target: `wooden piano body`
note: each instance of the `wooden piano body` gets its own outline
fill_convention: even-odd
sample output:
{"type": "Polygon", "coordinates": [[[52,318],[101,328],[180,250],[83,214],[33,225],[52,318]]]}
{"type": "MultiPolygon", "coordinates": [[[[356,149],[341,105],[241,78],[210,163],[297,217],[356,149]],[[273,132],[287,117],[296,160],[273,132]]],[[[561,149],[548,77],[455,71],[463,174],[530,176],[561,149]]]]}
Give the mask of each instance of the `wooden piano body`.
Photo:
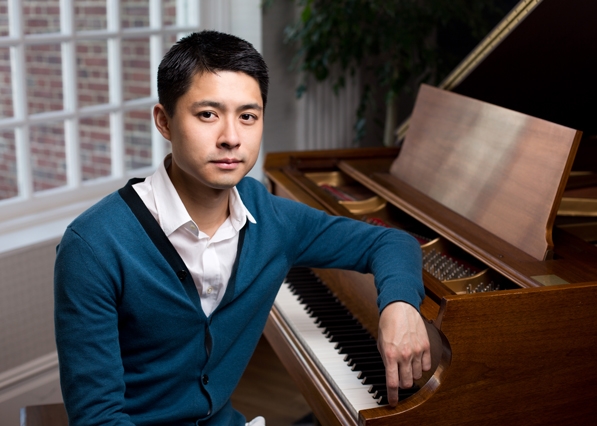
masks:
{"type": "MultiPolygon", "coordinates": [[[[583,145],[595,129],[582,121],[574,128],[424,85],[419,93],[402,147],[282,153],[268,155],[264,166],[273,192],[335,214],[395,226],[431,240],[422,246],[423,254],[434,248],[454,262],[471,266],[473,274],[462,279],[440,277],[429,264],[422,273],[427,295],[420,309],[427,322],[433,350],[433,369],[417,383],[420,390],[394,407],[382,406],[357,412],[347,406],[326,374],[319,367],[277,309],[273,309],[264,333],[323,425],[455,424],[528,425],[594,424],[597,414],[597,247],[553,225],[572,170],[579,164],[597,167],[585,158],[575,160],[577,152],[587,152],[583,145]],[[325,186],[329,184],[357,201],[340,201],[325,186]],[[495,291],[480,291],[490,281],[494,283],[495,291]]],[[[346,271],[320,270],[315,271],[372,335],[377,337],[376,295],[372,277],[346,271]]],[[[530,14],[541,2],[521,2],[530,14]]],[[[552,6],[558,0],[544,0],[545,6],[552,6]]],[[[518,28],[525,29],[518,10],[518,28]]]]}

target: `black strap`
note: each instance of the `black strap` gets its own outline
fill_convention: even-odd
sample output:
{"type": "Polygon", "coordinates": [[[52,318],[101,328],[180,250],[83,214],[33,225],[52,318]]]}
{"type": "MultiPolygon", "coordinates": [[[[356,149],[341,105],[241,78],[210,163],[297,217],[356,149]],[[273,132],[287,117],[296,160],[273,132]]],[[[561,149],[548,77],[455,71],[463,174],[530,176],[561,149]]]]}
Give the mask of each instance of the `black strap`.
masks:
{"type": "Polygon", "coordinates": [[[132,185],[143,181],[145,179],[133,178],[122,188],[118,192],[122,198],[129,207],[149,237],[173,270],[175,274],[182,283],[185,290],[188,296],[198,310],[204,315],[197,289],[190,273],[186,265],[160,226],[137,193],[132,185]]]}

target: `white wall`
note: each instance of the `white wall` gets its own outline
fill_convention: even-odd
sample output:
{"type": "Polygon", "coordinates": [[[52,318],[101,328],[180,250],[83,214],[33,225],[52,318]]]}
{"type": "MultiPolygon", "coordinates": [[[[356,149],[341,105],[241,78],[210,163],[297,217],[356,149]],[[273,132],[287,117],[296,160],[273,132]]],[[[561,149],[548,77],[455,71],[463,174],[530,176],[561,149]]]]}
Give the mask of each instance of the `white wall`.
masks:
{"type": "Polygon", "coordinates": [[[295,48],[284,43],[284,29],[299,17],[293,1],[274,1],[270,7],[263,12],[263,54],[270,71],[270,86],[268,104],[265,117],[264,148],[266,152],[344,148],[353,146],[353,125],[360,94],[360,83],[358,77],[347,80],[346,87],[335,94],[330,81],[319,83],[309,81],[308,90],[299,101],[295,95],[297,87],[302,78],[297,71],[290,70],[295,48]]]}

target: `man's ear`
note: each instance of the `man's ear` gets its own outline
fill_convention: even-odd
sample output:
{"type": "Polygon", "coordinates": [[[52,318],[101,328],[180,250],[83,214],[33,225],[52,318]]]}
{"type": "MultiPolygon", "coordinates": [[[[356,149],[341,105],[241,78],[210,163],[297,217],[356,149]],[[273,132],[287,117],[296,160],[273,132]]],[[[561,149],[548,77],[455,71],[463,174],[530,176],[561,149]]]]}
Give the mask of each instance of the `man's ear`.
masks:
{"type": "Polygon", "coordinates": [[[171,141],[170,128],[170,118],[165,110],[164,106],[160,104],[156,104],[153,109],[153,114],[154,122],[156,127],[160,133],[166,140],[171,141]]]}

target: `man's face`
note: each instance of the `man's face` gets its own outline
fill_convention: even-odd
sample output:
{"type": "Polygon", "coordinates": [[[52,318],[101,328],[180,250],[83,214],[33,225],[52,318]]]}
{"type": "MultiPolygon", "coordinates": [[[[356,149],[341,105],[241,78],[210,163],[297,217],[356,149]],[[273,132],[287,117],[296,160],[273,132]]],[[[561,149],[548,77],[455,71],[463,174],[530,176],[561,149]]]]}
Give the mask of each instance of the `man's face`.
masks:
{"type": "MultiPolygon", "coordinates": [[[[250,171],[258,157],[263,128],[263,104],[258,83],[255,79],[241,72],[220,71],[216,74],[212,73],[196,74],[193,78],[189,90],[178,100],[173,117],[163,117],[167,126],[165,130],[159,128],[163,136],[172,143],[172,172],[198,190],[202,187],[217,189],[227,189],[233,187],[250,171]]],[[[159,112],[154,112],[158,123],[159,112]]]]}

